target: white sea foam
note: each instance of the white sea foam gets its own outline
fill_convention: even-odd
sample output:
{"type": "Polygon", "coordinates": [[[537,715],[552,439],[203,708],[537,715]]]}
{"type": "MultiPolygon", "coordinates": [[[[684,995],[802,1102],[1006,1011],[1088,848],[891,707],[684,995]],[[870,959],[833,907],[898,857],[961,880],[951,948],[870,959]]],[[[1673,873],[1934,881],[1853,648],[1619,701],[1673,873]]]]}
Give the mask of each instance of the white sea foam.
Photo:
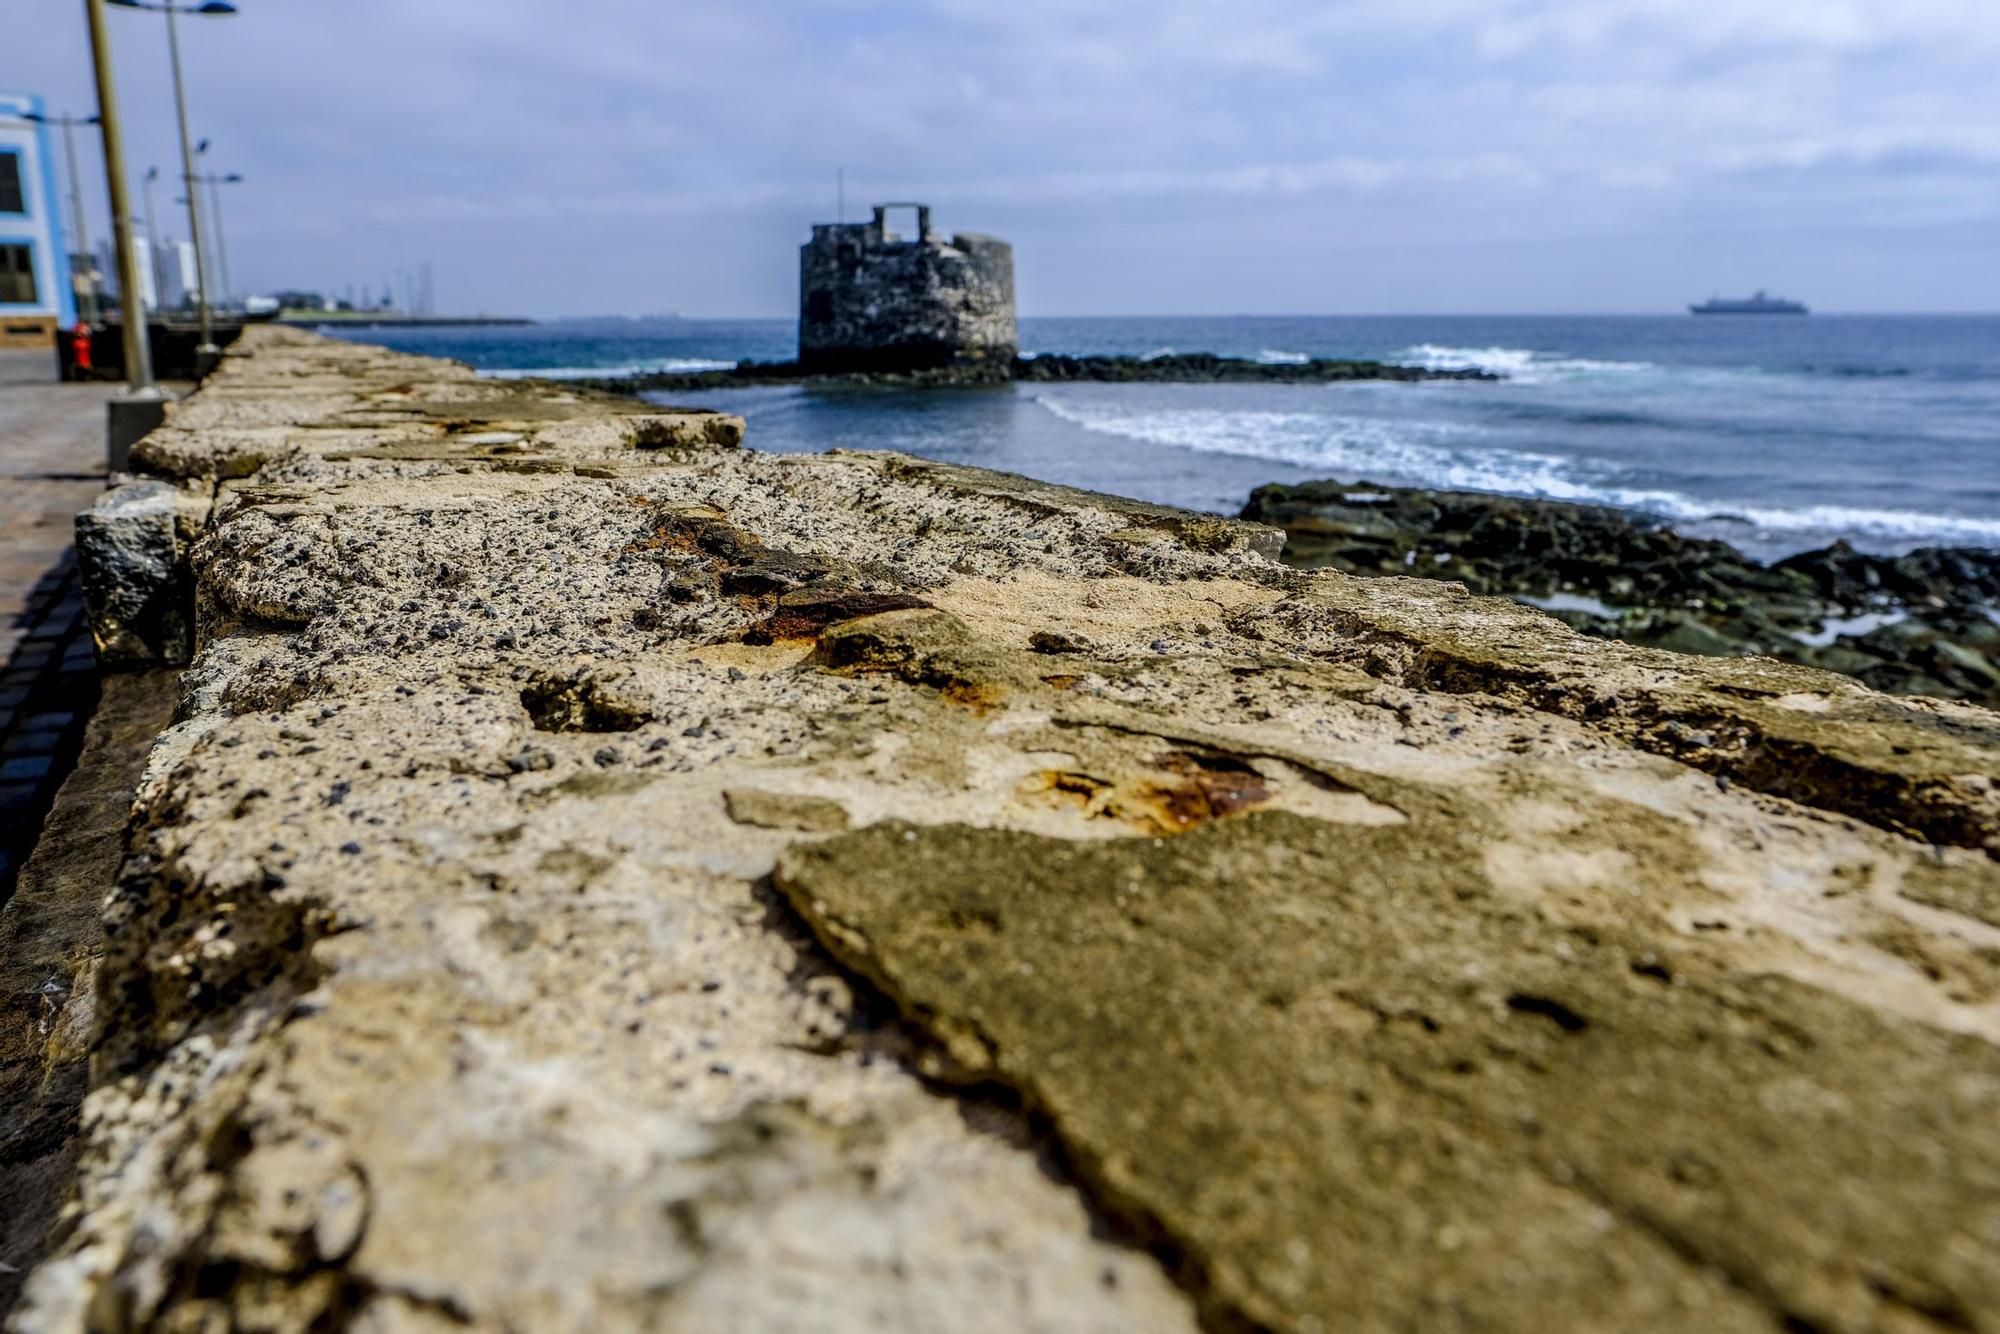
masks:
{"type": "Polygon", "coordinates": [[[1151,361],[1178,355],[1177,350],[1169,345],[1150,350],[1139,357],[1140,361],[1151,361]]]}
{"type": "Polygon", "coordinates": [[[1622,482],[1612,464],[1490,444],[1493,432],[1477,425],[1439,420],[1400,420],[1325,413],[1182,409],[1135,410],[1043,393],[1034,400],[1047,411],[1086,430],[1164,446],[1286,463],[1336,477],[1400,482],[1421,487],[1478,490],[1640,510],[1677,522],[1737,523],[1768,534],[1807,534],[1968,545],[2000,545],[2000,520],[1908,509],[1828,505],[1791,507],[1728,504],[1622,482]]]}
{"type": "Polygon", "coordinates": [[[1312,358],[1304,353],[1266,349],[1259,352],[1255,358],[1259,363],[1273,365],[1294,365],[1308,363],[1312,358]]]}
{"type": "MultiPolygon", "coordinates": [[[[1639,508],[1658,508],[1667,518],[1690,519],[1738,518],[1752,527],[1771,532],[1815,532],[1890,539],[1917,539],[1929,544],[1989,546],[2000,545],[2000,520],[1905,509],[1823,505],[1789,508],[1706,504],[1676,495],[1672,507],[1643,505],[1639,508]]],[[[1625,504],[1615,499],[1608,503],[1625,504]]]]}
{"type": "Polygon", "coordinates": [[[535,378],[559,380],[620,377],[653,373],[692,373],[705,371],[733,369],[738,363],[734,361],[694,358],[670,358],[654,361],[605,366],[577,366],[541,368],[483,370],[479,373],[486,378],[509,379],[535,378]]]}
{"type": "Polygon", "coordinates": [[[1470,443],[1491,433],[1476,425],[1434,420],[1396,421],[1361,416],[1300,412],[1187,409],[1133,410],[1076,402],[1059,394],[1036,394],[1035,401],[1057,417],[1094,432],[1208,453],[1227,453],[1351,475],[1391,475],[1420,480],[1425,485],[1507,491],[1538,490],[1549,493],[1568,484],[1557,474],[1565,461],[1554,456],[1478,446],[1470,443]]]}
{"type": "Polygon", "coordinates": [[[1653,369],[1652,363],[1571,357],[1558,353],[1507,347],[1460,347],[1421,343],[1393,354],[1392,361],[1432,370],[1486,370],[1516,382],[1534,384],[1588,375],[1623,374],[1653,369]]]}
{"type": "Polygon", "coordinates": [[[1532,350],[1500,347],[1482,348],[1419,344],[1393,354],[1393,359],[1400,363],[1435,370],[1479,369],[1510,375],[1525,369],[1536,354],[1532,350]]]}
{"type": "Polygon", "coordinates": [[[1908,619],[1908,613],[1901,611],[1865,612],[1854,616],[1825,618],[1815,631],[1796,636],[1802,644],[1815,647],[1825,647],[1833,644],[1837,638],[1848,636],[1861,637],[1876,629],[1899,624],[1908,619]]]}
{"type": "Polygon", "coordinates": [[[1597,616],[1615,619],[1621,615],[1620,610],[1594,597],[1568,592],[1557,592],[1544,596],[1534,596],[1522,594],[1510,595],[1517,601],[1548,611],[1568,610],[1585,612],[1597,616]]]}

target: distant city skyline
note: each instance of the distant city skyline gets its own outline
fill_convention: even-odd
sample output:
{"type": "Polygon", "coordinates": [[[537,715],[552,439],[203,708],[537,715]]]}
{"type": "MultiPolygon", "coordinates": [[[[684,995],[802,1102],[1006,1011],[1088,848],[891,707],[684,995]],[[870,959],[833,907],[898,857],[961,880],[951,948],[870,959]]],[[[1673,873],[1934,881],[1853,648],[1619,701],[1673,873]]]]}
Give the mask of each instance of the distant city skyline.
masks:
{"type": "MultiPolygon", "coordinates": [[[[429,260],[440,310],[535,315],[789,316],[795,307],[798,244],[833,212],[839,168],[850,218],[878,199],[926,199],[941,229],[988,231],[1014,242],[1021,314],[1679,312],[1689,300],[1766,288],[1826,311],[2000,311],[2000,6],[1985,0],[1763,0],[1753,7],[1691,0],[1371,0],[1303,6],[1278,0],[1076,0],[735,2],[670,8],[629,0],[550,8],[523,0],[344,0],[339,6],[241,0],[237,17],[188,19],[182,29],[194,133],[213,142],[204,168],[243,174],[225,202],[236,290],[394,288],[429,260]]],[[[134,184],[154,164],[162,234],[182,235],[164,39],[157,16],[110,12],[134,184]]],[[[54,112],[94,109],[81,7],[40,2],[0,54],[0,86],[40,93],[54,112]]],[[[92,235],[109,232],[94,137],[83,168],[92,235]]]]}

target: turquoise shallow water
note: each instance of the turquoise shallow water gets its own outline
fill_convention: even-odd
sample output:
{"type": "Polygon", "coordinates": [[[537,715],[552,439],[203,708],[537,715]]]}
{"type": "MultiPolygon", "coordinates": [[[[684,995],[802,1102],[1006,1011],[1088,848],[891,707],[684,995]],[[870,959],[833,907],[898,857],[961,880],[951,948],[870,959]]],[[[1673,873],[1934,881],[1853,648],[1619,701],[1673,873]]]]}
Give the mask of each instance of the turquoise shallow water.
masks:
{"type": "MultiPolygon", "coordinates": [[[[1766,558],[1840,539],[1886,552],[1924,544],[2000,546],[2000,317],[1842,316],[1789,317],[1243,317],[1023,319],[1025,352],[1214,352],[1275,360],[1334,355],[1496,370],[1503,381],[1324,385],[1031,385],[951,391],[758,388],[670,396],[745,414],[753,447],[782,451],[886,447],[1207,510],[1232,512],[1255,484],[1323,477],[1486,490],[1617,505],[1666,516],[1684,531],[1724,538],[1766,558]]],[[[408,350],[463,359],[489,373],[577,375],[713,366],[793,354],[790,321],[596,320],[495,328],[368,329],[352,335],[408,350]]]]}

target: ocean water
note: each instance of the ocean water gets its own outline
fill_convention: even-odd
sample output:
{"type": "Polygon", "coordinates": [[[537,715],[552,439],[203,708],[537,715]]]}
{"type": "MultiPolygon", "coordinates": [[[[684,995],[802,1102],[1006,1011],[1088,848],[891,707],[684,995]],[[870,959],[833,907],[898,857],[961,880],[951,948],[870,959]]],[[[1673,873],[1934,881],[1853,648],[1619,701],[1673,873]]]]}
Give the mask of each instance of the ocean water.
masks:
{"type": "MultiPolygon", "coordinates": [[[[1844,539],[1868,551],[1893,552],[1920,545],[2000,546],[2000,316],[1811,316],[1805,317],[1295,317],[1023,319],[1024,352],[1133,354],[1207,351],[1283,362],[1313,356],[1363,357],[1433,367],[1479,366],[1506,376],[1501,381],[1324,385],[1018,385],[975,390],[752,388],[656,396],[743,414],[752,447],[782,452],[883,447],[1209,511],[1233,513],[1256,484],[1317,478],[1470,489],[1614,505],[1662,516],[1686,533],[1724,538],[1766,559],[1844,539]]],[[[461,358],[489,374],[571,376],[727,366],[742,358],[787,359],[795,349],[790,321],[661,320],[560,321],[525,327],[364,330],[353,336],[416,352],[461,358]]]]}

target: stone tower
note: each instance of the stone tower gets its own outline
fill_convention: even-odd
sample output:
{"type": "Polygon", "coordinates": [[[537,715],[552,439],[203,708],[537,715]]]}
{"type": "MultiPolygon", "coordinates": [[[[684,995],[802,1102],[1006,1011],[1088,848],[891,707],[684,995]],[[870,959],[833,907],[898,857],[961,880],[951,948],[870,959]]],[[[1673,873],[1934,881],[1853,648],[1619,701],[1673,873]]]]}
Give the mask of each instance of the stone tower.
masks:
{"type": "Polygon", "coordinates": [[[947,242],[932,232],[928,205],[890,203],[874,205],[871,222],[814,224],[812,239],[802,247],[799,361],[808,372],[901,371],[957,366],[988,366],[1003,374],[1017,352],[1011,245],[979,234],[957,233],[947,242]],[[890,208],[914,208],[917,235],[907,239],[888,230],[887,213],[890,208]]]}

